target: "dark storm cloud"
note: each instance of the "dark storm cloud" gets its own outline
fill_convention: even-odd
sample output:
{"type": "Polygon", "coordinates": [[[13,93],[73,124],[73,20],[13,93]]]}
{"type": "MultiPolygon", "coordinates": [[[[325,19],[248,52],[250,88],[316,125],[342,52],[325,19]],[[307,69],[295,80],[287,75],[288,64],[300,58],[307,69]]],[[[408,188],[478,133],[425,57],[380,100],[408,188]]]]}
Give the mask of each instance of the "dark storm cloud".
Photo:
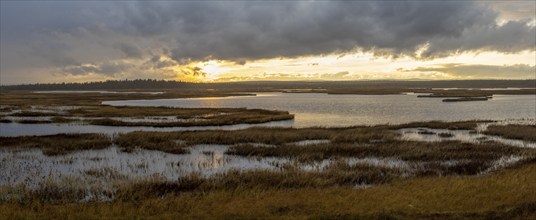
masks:
{"type": "MultiPolygon", "coordinates": [[[[223,59],[242,64],[249,60],[268,58],[319,55],[334,53],[346,53],[358,50],[371,52],[383,56],[407,55],[424,59],[446,56],[456,53],[471,51],[494,51],[510,53],[534,49],[536,33],[534,25],[528,25],[527,21],[512,21],[503,25],[496,24],[498,14],[482,2],[466,1],[294,1],[287,2],[203,1],[170,2],[144,1],[99,2],[85,1],[67,2],[63,1],[27,2],[1,1],[1,52],[3,62],[16,60],[20,57],[34,61],[29,65],[45,67],[71,67],[91,63],[98,63],[102,74],[115,71],[112,67],[104,69],[99,65],[110,60],[133,59],[148,60],[156,56],[165,56],[175,60],[157,59],[154,67],[164,67],[209,59],[223,59]]],[[[77,73],[88,72],[81,69],[77,73]]],[[[192,69],[192,74],[200,72],[192,69]]]]}
{"type": "Polygon", "coordinates": [[[500,66],[496,65],[477,65],[459,64],[452,63],[448,64],[445,64],[428,67],[421,67],[413,69],[401,69],[402,71],[411,72],[439,72],[448,74],[452,76],[459,77],[482,78],[509,78],[528,79],[532,79],[536,78],[536,66],[532,66],[524,64],[510,65],[504,65],[500,66]]]}
{"type": "Polygon", "coordinates": [[[140,58],[142,57],[142,53],[136,46],[125,43],[121,43],[116,46],[116,47],[121,50],[127,58],[140,58]]]}
{"type": "Polygon", "coordinates": [[[428,45],[428,49],[419,54],[425,58],[447,56],[452,53],[468,51],[490,50],[504,52],[516,52],[532,48],[534,44],[535,28],[523,22],[511,22],[503,26],[497,26],[496,21],[497,13],[477,2],[463,1],[427,2],[423,1],[383,2],[300,2],[206,2],[158,3],[138,2],[124,8],[126,17],[125,33],[146,36],[159,36],[168,34],[173,37],[175,46],[170,48],[172,58],[181,63],[197,60],[211,59],[244,60],[279,57],[290,57],[352,51],[357,49],[374,52],[379,55],[393,56],[402,55],[419,56],[416,52],[421,46],[428,45]]]}

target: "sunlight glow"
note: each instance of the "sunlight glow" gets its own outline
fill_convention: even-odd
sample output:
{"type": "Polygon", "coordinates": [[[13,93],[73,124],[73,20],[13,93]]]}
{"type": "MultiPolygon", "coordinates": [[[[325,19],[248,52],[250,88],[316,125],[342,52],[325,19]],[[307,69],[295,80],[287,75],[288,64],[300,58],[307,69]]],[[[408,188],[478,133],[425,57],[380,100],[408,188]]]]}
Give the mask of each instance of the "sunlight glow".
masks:
{"type": "Polygon", "coordinates": [[[447,64],[480,65],[491,65],[495,66],[525,64],[532,66],[536,65],[536,53],[532,51],[526,51],[516,54],[506,54],[493,52],[465,53],[429,60],[425,60],[404,56],[395,59],[384,57],[378,57],[371,53],[359,52],[348,54],[332,54],[320,56],[313,56],[290,58],[278,58],[249,61],[242,65],[228,61],[212,60],[196,64],[206,75],[200,78],[201,81],[208,82],[220,81],[224,82],[229,81],[274,80],[333,80],[394,79],[429,79],[433,80],[446,79],[460,79],[459,77],[442,72],[429,72],[409,71],[421,67],[430,67],[447,64]]]}

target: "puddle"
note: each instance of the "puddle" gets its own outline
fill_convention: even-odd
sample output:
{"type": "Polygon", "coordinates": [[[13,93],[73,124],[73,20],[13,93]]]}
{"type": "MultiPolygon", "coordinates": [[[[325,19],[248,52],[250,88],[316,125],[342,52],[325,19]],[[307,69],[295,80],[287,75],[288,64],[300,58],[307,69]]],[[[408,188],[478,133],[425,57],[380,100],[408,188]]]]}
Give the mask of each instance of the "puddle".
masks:
{"type": "MultiPolygon", "coordinates": [[[[337,158],[308,163],[301,163],[287,158],[269,157],[247,157],[225,154],[231,145],[209,145],[205,144],[190,146],[188,154],[172,154],[154,150],[136,149],[131,152],[124,152],[114,146],[105,149],[77,151],[66,155],[48,156],[44,155],[40,149],[0,149],[0,187],[24,186],[36,190],[45,188],[68,190],[82,190],[85,196],[78,201],[106,201],[113,200],[114,194],[119,187],[142,181],[176,181],[178,178],[194,174],[203,177],[224,173],[233,170],[269,170],[280,171],[287,167],[292,167],[312,172],[321,171],[336,163],[345,163],[351,166],[361,164],[399,170],[402,177],[411,176],[428,163],[439,163],[446,166],[453,166],[464,161],[434,161],[430,162],[416,161],[406,161],[395,158],[379,158],[375,157],[355,158],[337,158]]],[[[494,162],[490,168],[481,173],[484,174],[511,166],[523,160],[520,156],[505,156],[494,162]]],[[[0,200],[10,198],[17,193],[8,191],[0,196],[0,200]]],[[[355,188],[366,188],[374,186],[364,182],[356,183],[355,188]]]]}
{"type": "Polygon", "coordinates": [[[113,190],[115,184],[121,182],[126,183],[157,178],[162,181],[174,181],[181,177],[196,174],[206,177],[216,174],[220,174],[232,170],[280,170],[288,166],[293,166],[306,171],[321,171],[336,162],[344,162],[351,165],[360,164],[411,171],[415,166],[411,166],[412,163],[393,158],[352,158],[330,159],[309,163],[299,163],[288,158],[266,157],[247,157],[225,154],[230,145],[208,145],[204,144],[191,146],[188,154],[172,154],[153,150],[137,149],[132,152],[124,152],[114,146],[105,149],[77,151],[66,155],[47,156],[39,149],[0,149],[0,186],[23,184],[31,189],[36,189],[46,184],[61,184],[62,180],[78,181],[81,186],[93,187],[92,193],[113,190]]]}
{"type": "Polygon", "coordinates": [[[11,116],[5,116],[2,118],[7,120],[14,121],[23,121],[27,120],[43,122],[48,122],[54,117],[48,116],[11,116]]]}
{"type": "Polygon", "coordinates": [[[476,132],[469,130],[455,130],[441,129],[419,128],[405,128],[397,130],[401,135],[400,140],[417,141],[434,142],[449,141],[458,141],[477,144],[480,143],[492,141],[507,145],[518,147],[529,148],[536,148],[536,143],[522,141],[522,140],[507,139],[499,136],[487,135],[476,132]]]}
{"type": "Polygon", "coordinates": [[[235,145],[247,145],[255,147],[263,147],[272,148],[277,147],[277,145],[262,143],[240,143],[235,145]]]}
{"type": "Polygon", "coordinates": [[[327,139],[320,139],[316,140],[304,140],[295,142],[287,143],[290,145],[304,146],[313,145],[323,144],[327,144],[331,143],[331,140],[327,139]]]}
{"type": "Polygon", "coordinates": [[[122,152],[118,147],[111,147],[106,149],[78,151],[67,155],[49,156],[44,155],[40,149],[19,150],[5,149],[0,150],[0,169],[2,173],[0,177],[0,185],[9,185],[24,184],[34,189],[48,179],[58,180],[68,177],[73,177],[92,182],[99,181],[103,184],[107,181],[144,179],[156,176],[172,181],[180,177],[195,173],[205,176],[221,173],[234,169],[246,170],[257,169],[276,169],[289,160],[272,157],[252,158],[223,154],[229,147],[225,145],[195,145],[190,148],[190,153],[177,155],[158,151],[140,149],[130,153],[122,152]]]}
{"type": "Polygon", "coordinates": [[[482,174],[486,174],[497,170],[512,166],[520,162],[526,158],[519,156],[512,155],[510,156],[504,156],[494,162],[491,167],[486,170],[482,172],[482,174]]]}
{"type": "Polygon", "coordinates": [[[411,162],[409,162],[395,158],[383,158],[371,157],[367,157],[365,158],[352,158],[348,160],[349,164],[352,165],[361,164],[365,164],[378,167],[391,168],[389,169],[411,170],[413,167],[411,162]]]}

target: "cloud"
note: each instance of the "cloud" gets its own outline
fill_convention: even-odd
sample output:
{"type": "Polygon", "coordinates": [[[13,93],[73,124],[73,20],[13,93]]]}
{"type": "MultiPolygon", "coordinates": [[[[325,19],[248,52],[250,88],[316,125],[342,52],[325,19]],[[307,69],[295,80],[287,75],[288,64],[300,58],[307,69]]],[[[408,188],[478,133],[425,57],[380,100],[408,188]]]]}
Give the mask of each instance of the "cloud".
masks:
{"type": "Polygon", "coordinates": [[[140,50],[135,46],[125,43],[121,43],[117,45],[117,48],[121,50],[121,52],[123,52],[127,59],[128,58],[141,58],[142,56],[142,54],[140,50]]]}
{"type": "Polygon", "coordinates": [[[330,74],[320,74],[320,78],[323,79],[332,79],[330,80],[337,79],[343,79],[350,76],[350,73],[347,71],[343,71],[341,72],[330,74]]]}
{"type": "Polygon", "coordinates": [[[174,46],[170,48],[172,58],[181,63],[211,59],[236,60],[249,60],[279,57],[291,57],[351,52],[356,50],[369,51],[382,56],[394,56],[407,55],[422,58],[446,57],[452,53],[487,50],[511,53],[534,48],[535,28],[522,21],[511,22],[504,25],[496,25],[497,12],[478,2],[464,1],[425,2],[427,1],[375,2],[299,2],[228,2],[224,4],[217,2],[146,3],[146,2],[131,4],[126,13],[128,19],[126,33],[147,36],[158,36],[173,35],[174,46]],[[514,34],[516,38],[508,38],[514,34]]]}
{"type": "Polygon", "coordinates": [[[343,72],[331,73],[305,73],[301,74],[295,73],[272,73],[252,74],[248,76],[244,76],[224,77],[218,78],[214,81],[242,81],[246,80],[248,81],[271,80],[275,81],[292,80],[296,81],[299,80],[341,80],[348,79],[352,75],[347,71],[341,71],[343,72]]]}
{"type": "Polygon", "coordinates": [[[202,68],[196,66],[194,67],[184,67],[179,70],[183,75],[198,76],[206,76],[206,74],[207,73],[203,72],[202,68]]]}
{"type": "Polygon", "coordinates": [[[163,79],[176,78],[187,81],[189,79],[181,79],[181,77],[185,77],[192,79],[192,77],[203,77],[207,75],[201,68],[195,65],[181,65],[174,61],[168,57],[159,56],[155,56],[146,60],[131,60],[127,59],[108,61],[98,63],[74,65],[65,66],[65,67],[57,69],[56,73],[59,74],[76,76],[99,75],[108,77],[137,78],[158,78],[163,79]]]}
{"type": "Polygon", "coordinates": [[[468,78],[479,78],[502,79],[509,79],[513,78],[520,79],[536,79],[536,66],[532,66],[524,64],[497,66],[499,65],[467,65],[461,64],[451,63],[449,64],[444,64],[427,67],[421,67],[413,69],[400,69],[401,71],[408,72],[435,72],[444,73],[455,77],[468,78]]]}
{"type": "MultiPolygon", "coordinates": [[[[230,2],[212,1],[125,1],[117,2],[95,1],[45,1],[33,2],[1,1],[0,37],[2,73],[7,74],[18,68],[60,68],[77,75],[90,71],[84,64],[93,64],[97,66],[93,73],[111,75],[126,71],[140,71],[139,69],[124,66],[123,60],[137,60],[146,61],[156,57],[166,57],[149,63],[152,69],[165,69],[175,65],[186,66],[190,63],[215,59],[231,61],[240,64],[261,59],[353,53],[357,51],[370,52],[376,55],[389,57],[410,56],[419,59],[431,59],[467,52],[495,51],[503,53],[515,53],[526,50],[535,51],[536,26],[528,19],[519,19],[497,24],[498,17],[511,17],[523,13],[523,18],[527,18],[526,10],[519,9],[528,5],[534,7],[535,3],[527,3],[513,9],[506,9],[479,1],[267,1],[234,1],[230,2]]],[[[192,69],[185,72],[203,75],[199,70],[192,69]]]]}
{"type": "Polygon", "coordinates": [[[87,64],[75,65],[67,66],[61,69],[61,73],[66,74],[75,75],[79,75],[98,74],[108,76],[115,76],[131,71],[135,66],[134,64],[122,61],[112,61],[108,62],[104,62],[99,64],[87,64]]]}

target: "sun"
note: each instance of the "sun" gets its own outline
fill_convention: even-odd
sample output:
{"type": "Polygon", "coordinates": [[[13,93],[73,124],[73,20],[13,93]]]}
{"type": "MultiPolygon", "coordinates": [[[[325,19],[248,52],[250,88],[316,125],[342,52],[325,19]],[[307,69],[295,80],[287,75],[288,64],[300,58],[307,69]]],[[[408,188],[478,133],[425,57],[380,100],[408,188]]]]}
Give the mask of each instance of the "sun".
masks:
{"type": "Polygon", "coordinates": [[[210,60],[210,61],[203,62],[198,64],[197,66],[201,68],[204,73],[206,73],[205,77],[203,77],[207,80],[214,80],[218,78],[220,74],[224,73],[226,69],[222,68],[222,62],[214,60],[210,60]]]}

